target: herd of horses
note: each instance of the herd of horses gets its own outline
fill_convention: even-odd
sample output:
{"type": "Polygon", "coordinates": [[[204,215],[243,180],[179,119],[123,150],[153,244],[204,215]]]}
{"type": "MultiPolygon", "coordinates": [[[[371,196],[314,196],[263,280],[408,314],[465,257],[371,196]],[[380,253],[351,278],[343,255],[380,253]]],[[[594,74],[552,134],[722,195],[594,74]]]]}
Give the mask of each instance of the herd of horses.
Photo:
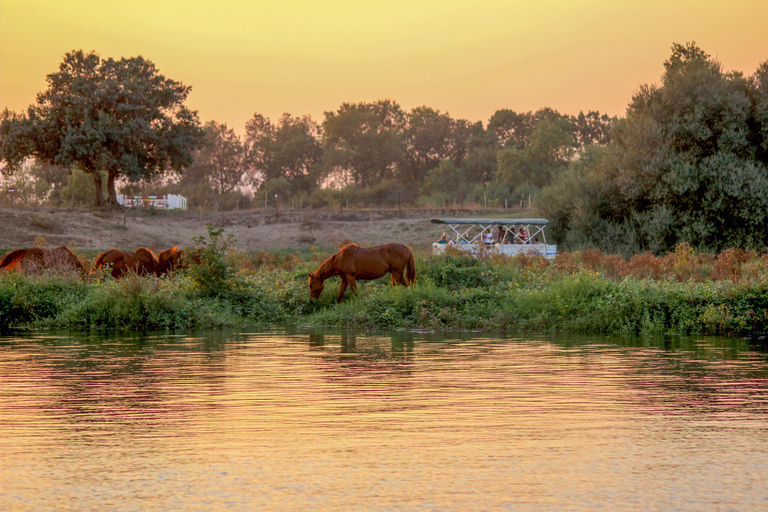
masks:
{"type": "MultiPolygon", "coordinates": [[[[365,248],[350,243],[321,264],[315,272],[309,274],[309,290],[311,299],[317,299],[323,290],[325,280],[333,276],[339,276],[342,281],[336,302],[340,303],[347,288],[357,295],[357,281],[377,279],[390,273],[393,285],[411,286],[416,280],[415,260],[413,251],[405,245],[394,243],[365,248]]],[[[105,267],[113,278],[120,279],[130,272],[142,275],[153,275],[160,277],[169,272],[188,266],[190,262],[200,263],[200,252],[190,250],[185,257],[185,251],[175,246],[156,255],[152,250],[140,246],[135,252],[112,249],[98,254],[88,274],[106,272],[105,267]]],[[[78,257],[67,247],[62,246],[51,249],[33,248],[15,249],[6,254],[0,262],[0,269],[33,272],[47,269],[85,271],[84,266],[78,257]]]]}
{"type": "MultiPolygon", "coordinates": [[[[160,252],[157,256],[152,250],[140,246],[135,252],[113,249],[100,253],[96,258],[88,273],[103,272],[108,266],[110,275],[117,279],[123,278],[130,270],[140,275],[154,275],[158,277],[187,265],[189,261],[184,258],[184,250],[175,246],[160,252]]],[[[9,271],[15,270],[30,273],[51,269],[58,271],[78,271],[84,273],[86,269],[80,259],[68,248],[64,246],[53,248],[23,248],[13,250],[6,254],[0,262],[0,268],[9,271]]],[[[198,258],[197,253],[189,253],[193,260],[198,258]]]]}

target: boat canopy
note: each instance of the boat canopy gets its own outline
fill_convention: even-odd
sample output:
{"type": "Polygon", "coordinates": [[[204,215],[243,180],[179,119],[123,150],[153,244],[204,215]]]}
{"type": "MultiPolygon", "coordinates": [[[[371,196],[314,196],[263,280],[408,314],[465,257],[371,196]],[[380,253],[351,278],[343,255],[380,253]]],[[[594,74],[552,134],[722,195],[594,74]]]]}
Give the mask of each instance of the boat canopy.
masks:
{"type": "Polygon", "coordinates": [[[430,221],[437,224],[451,224],[460,225],[464,224],[491,225],[499,225],[503,226],[508,225],[514,225],[545,226],[549,223],[547,219],[483,219],[461,218],[435,218],[430,221]]]}
{"type": "Polygon", "coordinates": [[[482,233],[494,226],[498,226],[503,232],[503,236],[500,235],[499,243],[532,243],[536,238],[541,237],[541,242],[546,244],[544,228],[548,223],[548,219],[490,219],[468,218],[432,218],[431,222],[437,224],[446,224],[453,230],[457,237],[456,243],[463,241],[473,243],[481,241],[482,233]],[[524,232],[524,236],[515,230],[516,226],[524,232]]]}
{"type": "Polygon", "coordinates": [[[544,229],[548,223],[548,219],[525,219],[521,218],[511,219],[449,218],[435,218],[430,221],[436,224],[446,224],[455,234],[455,243],[452,239],[448,244],[442,243],[433,243],[433,252],[443,252],[448,245],[457,249],[477,252],[481,246],[493,252],[512,255],[523,253],[540,254],[550,259],[554,258],[557,253],[557,245],[547,245],[544,229]],[[490,230],[491,243],[482,235],[490,230]],[[494,234],[494,226],[497,232],[494,234]]]}

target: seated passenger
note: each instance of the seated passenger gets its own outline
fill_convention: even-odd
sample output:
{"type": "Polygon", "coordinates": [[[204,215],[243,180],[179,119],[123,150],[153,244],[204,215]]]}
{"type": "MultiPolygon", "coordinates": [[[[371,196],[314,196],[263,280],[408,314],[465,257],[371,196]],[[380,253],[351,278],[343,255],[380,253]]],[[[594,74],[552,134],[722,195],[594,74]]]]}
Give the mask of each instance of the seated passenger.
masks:
{"type": "Polygon", "coordinates": [[[488,228],[483,234],[483,235],[482,239],[484,244],[489,245],[493,244],[493,237],[492,232],[490,228],[488,228]]]}
{"type": "Polygon", "coordinates": [[[518,235],[521,244],[527,244],[529,240],[529,236],[527,230],[524,230],[524,228],[520,228],[518,235]]]}
{"type": "Polygon", "coordinates": [[[437,243],[440,244],[448,244],[449,242],[449,240],[446,235],[444,231],[437,243]]]}

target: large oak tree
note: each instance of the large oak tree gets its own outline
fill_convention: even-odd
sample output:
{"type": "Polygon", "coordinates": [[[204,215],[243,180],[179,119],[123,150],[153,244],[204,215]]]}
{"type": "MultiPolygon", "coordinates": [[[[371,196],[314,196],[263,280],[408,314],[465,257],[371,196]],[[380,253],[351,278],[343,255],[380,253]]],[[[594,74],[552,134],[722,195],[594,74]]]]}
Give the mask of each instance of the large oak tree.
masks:
{"type": "Polygon", "coordinates": [[[116,202],[115,180],[120,176],[135,182],[173,169],[179,172],[192,162],[192,152],[202,139],[202,133],[196,112],[186,108],[185,102],[191,88],[161,75],[152,62],[140,57],[102,60],[96,53],[79,50],[66,54],[57,72],[47,76],[48,88],[37,95],[37,102],[28,108],[26,115],[17,115],[6,111],[2,117],[0,155],[11,173],[25,157],[33,156],[42,161],[68,167],[77,166],[92,175],[96,188],[96,205],[101,206],[105,203],[101,193],[101,171],[107,172],[109,201],[116,202]]]}

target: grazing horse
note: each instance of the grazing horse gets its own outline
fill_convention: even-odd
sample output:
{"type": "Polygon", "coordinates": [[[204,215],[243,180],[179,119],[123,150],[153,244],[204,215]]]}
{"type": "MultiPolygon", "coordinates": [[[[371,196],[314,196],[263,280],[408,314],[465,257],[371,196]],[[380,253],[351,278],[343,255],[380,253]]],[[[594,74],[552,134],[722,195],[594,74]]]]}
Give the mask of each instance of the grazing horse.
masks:
{"type": "Polygon", "coordinates": [[[178,269],[188,268],[190,260],[198,265],[202,262],[199,249],[186,253],[184,249],[179,249],[175,246],[171,248],[161,251],[158,255],[158,276],[178,269]]]}
{"type": "Polygon", "coordinates": [[[395,243],[389,243],[364,249],[353,244],[345,247],[329,258],[313,273],[309,274],[310,299],[318,299],[324,287],[324,281],[332,276],[339,275],[341,279],[341,284],[336,303],[340,303],[347,287],[356,295],[356,281],[377,279],[390,272],[393,285],[398,284],[409,286],[416,281],[415,260],[412,250],[407,246],[395,243]]]}
{"type": "Polygon", "coordinates": [[[156,255],[150,250],[140,246],[135,252],[131,252],[113,249],[104,252],[98,255],[90,272],[93,273],[107,265],[111,265],[111,276],[117,279],[123,277],[128,270],[132,270],[140,275],[144,275],[153,274],[158,275],[158,260],[156,255]]]}
{"type": "Polygon", "coordinates": [[[78,257],[70,250],[65,245],[51,249],[31,248],[16,249],[6,254],[0,262],[0,268],[8,270],[20,270],[34,272],[45,269],[53,269],[65,271],[70,270],[83,270],[83,266],[78,257]]]}

